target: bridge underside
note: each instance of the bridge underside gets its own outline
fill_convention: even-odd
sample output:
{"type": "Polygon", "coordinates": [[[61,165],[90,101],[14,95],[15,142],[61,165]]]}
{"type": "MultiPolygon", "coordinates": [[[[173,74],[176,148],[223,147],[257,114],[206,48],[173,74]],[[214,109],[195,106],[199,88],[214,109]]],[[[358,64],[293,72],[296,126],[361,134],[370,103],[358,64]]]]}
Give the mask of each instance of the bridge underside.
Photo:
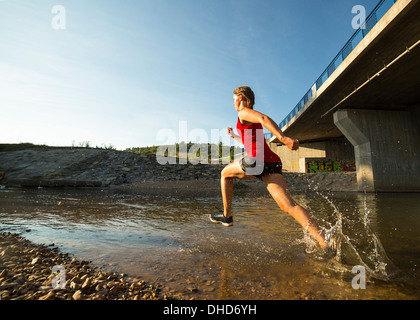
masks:
{"type": "Polygon", "coordinates": [[[420,38],[420,1],[399,0],[322,86],[317,91],[313,97],[283,129],[286,134],[303,142],[312,142],[339,138],[345,136],[354,147],[359,191],[420,191],[420,92],[420,45],[418,45],[420,38]]]}

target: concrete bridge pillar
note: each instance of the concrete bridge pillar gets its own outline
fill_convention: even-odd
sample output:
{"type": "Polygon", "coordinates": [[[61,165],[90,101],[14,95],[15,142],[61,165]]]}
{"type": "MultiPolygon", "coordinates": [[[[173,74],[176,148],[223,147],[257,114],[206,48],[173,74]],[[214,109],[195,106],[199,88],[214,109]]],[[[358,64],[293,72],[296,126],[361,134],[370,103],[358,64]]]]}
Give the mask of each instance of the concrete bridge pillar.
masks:
{"type": "Polygon", "coordinates": [[[354,146],[358,186],[358,191],[377,192],[420,192],[420,115],[419,108],[414,108],[410,111],[369,110],[355,109],[340,110],[334,113],[334,123],[351,143],[354,146]]]}

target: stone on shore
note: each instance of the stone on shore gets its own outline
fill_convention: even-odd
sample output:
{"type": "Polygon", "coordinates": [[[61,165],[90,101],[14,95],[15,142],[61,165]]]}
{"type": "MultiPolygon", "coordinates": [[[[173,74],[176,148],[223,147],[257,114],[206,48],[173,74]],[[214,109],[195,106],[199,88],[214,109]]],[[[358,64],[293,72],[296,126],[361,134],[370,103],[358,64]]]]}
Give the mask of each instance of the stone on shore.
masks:
{"type": "Polygon", "coordinates": [[[78,290],[73,294],[72,299],[75,300],[83,300],[83,294],[81,290],[78,290]]]}

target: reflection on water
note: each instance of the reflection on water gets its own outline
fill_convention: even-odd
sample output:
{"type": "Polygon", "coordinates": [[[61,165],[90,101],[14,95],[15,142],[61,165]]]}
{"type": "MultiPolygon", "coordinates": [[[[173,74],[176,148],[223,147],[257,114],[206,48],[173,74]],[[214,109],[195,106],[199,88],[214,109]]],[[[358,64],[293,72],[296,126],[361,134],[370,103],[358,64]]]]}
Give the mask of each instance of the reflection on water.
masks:
{"type": "Polygon", "coordinates": [[[294,219],[282,212],[268,194],[262,196],[243,192],[235,194],[233,206],[235,226],[227,228],[209,222],[208,215],[221,206],[221,197],[150,196],[112,190],[86,189],[2,189],[0,193],[0,231],[18,232],[34,242],[57,245],[64,251],[109,269],[114,269],[161,284],[170,290],[200,299],[418,299],[420,295],[419,275],[420,254],[420,205],[418,194],[371,194],[341,193],[331,194],[315,193],[295,195],[296,200],[311,211],[324,229],[341,237],[340,252],[331,258],[321,254],[294,219]],[[363,265],[367,271],[366,290],[352,288],[354,265],[363,265]]]}

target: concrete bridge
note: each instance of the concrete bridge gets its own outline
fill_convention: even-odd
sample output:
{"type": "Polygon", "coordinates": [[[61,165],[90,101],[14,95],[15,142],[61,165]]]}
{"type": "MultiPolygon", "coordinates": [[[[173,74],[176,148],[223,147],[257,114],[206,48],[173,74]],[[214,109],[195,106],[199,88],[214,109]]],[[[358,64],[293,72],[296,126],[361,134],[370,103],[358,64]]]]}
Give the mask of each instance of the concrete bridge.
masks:
{"type": "Polygon", "coordinates": [[[301,141],[301,149],[294,153],[283,147],[275,137],[268,137],[271,146],[285,161],[286,170],[293,171],[307,172],[307,163],[312,159],[325,159],[333,161],[355,161],[359,191],[376,192],[398,191],[405,192],[420,192],[420,0],[382,0],[366,20],[366,29],[359,29],[298,104],[280,125],[285,134],[301,141]]]}

